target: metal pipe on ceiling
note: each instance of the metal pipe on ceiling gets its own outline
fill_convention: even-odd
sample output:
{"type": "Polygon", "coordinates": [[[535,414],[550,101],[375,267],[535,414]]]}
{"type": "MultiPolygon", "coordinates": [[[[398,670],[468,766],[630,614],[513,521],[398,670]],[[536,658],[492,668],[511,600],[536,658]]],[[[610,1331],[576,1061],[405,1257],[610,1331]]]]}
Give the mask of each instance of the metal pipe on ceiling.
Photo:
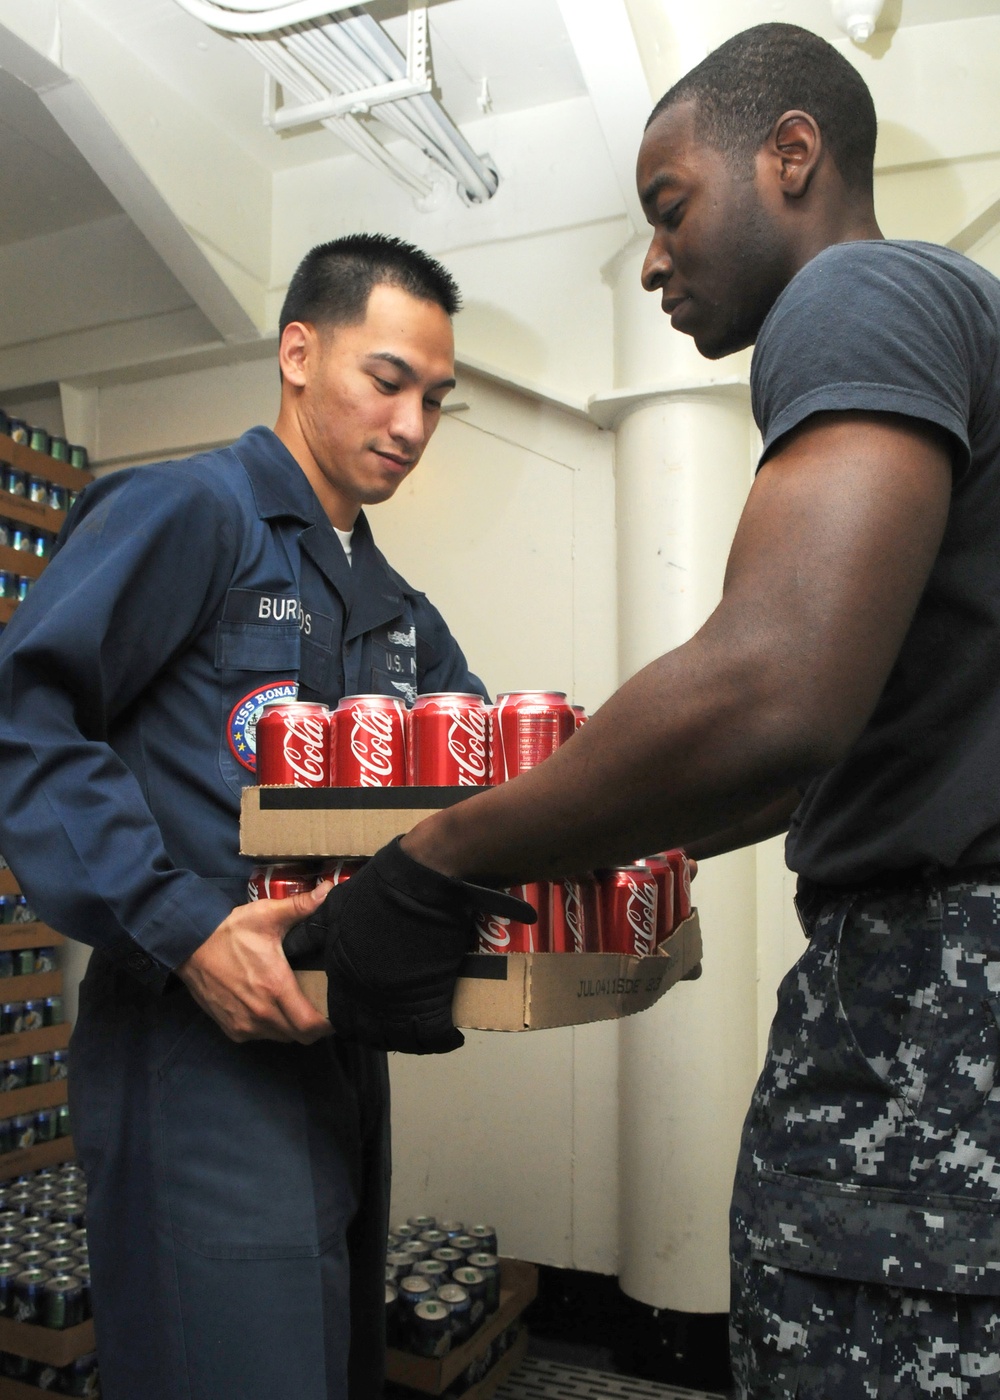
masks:
{"type": "Polygon", "coordinates": [[[374,109],[380,120],[422,151],[429,161],[455,179],[458,193],[467,204],[485,203],[495,192],[500,180],[488,157],[477,155],[431,94],[425,64],[426,0],[411,0],[411,52],[409,62],[382,28],[352,0],[289,0],[276,5],[273,0],[175,0],[185,11],[211,27],[231,35],[258,60],[287,96],[280,113],[269,109],[268,120],[282,131],[317,119],[420,198],[431,191],[432,183],[389,151],[361,118],[374,109]]]}

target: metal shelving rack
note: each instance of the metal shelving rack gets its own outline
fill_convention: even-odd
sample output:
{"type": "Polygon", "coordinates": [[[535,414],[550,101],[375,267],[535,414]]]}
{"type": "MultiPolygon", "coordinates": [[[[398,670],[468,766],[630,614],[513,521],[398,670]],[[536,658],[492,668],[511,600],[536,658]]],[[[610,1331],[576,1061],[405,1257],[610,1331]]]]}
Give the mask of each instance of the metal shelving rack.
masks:
{"type": "MultiPolygon", "coordinates": [[[[0,1317],[0,1350],[54,1366],[63,1366],[95,1350],[93,1320],[59,1331],[0,1317]]],[[[17,443],[0,434],[0,461],[76,492],[93,479],[89,473],[17,443]]],[[[75,1158],[73,1138],[66,1136],[0,1155],[0,1182],[75,1158]]],[[[0,1035],[0,1062],[68,1047],[72,1027],[67,1022],[31,1031],[0,1035]]],[[[68,1083],[66,1078],[0,1093],[0,1119],[58,1106],[67,1101],[68,1083]]],[[[0,517],[57,535],[66,514],[0,489],[0,517]]],[[[63,994],[63,973],[59,970],[0,979],[0,990],[5,1000],[28,1000],[63,994]]],[[[0,925],[0,950],[63,946],[64,938],[39,920],[17,924],[0,925]]],[[[31,578],[38,578],[48,562],[27,552],[0,546],[0,569],[31,578]]],[[[0,1376],[0,1400],[35,1400],[50,1393],[15,1379],[0,1376]]],[[[9,869],[0,869],[0,896],[20,893],[15,877],[9,869]]],[[[9,622],[19,604],[16,599],[0,599],[0,624],[9,622]]]]}

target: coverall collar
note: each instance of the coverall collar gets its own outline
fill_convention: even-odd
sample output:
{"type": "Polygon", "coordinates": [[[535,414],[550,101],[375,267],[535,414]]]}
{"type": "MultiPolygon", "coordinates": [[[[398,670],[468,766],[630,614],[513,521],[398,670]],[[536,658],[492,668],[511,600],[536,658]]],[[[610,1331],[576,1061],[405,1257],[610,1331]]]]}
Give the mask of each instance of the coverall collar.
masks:
{"type": "Polygon", "coordinates": [[[399,576],[391,569],[375,545],[364,511],[357,516],[352,539],[352,559],[350,563],[304,472],[278,437],[269,428],[257,427],[244,434],[232,447],[249,477],[261,519],[293,516],[308,526],[299,536],[300,546],[341,597],[346,611],[344,638],[345,643],[401,616],[405,609],[404,594],[399,576]]]}

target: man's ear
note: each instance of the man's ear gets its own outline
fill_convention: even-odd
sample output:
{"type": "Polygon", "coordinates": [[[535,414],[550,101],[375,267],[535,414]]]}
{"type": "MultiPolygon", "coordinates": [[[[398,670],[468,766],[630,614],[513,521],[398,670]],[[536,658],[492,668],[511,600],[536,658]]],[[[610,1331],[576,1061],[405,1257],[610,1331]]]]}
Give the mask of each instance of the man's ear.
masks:
{"type": "Polygon", "coordinates": [[[298,387],[303,387],[307,379],[309,362],[315,352],[316,344],[316,329],[307,323],[295,321],[286,325],[281,336],[278,353],[279,365],[283,380],[298,387]]]}
{"type": "Polygon", "coordinates": [[[806,194],[824,151],[822,134],[816,120],[806,112],[796,110],[784,113],[775,123],[766,142],[763,154],[782,194],[789,198],[800,198],[806,194]]]}

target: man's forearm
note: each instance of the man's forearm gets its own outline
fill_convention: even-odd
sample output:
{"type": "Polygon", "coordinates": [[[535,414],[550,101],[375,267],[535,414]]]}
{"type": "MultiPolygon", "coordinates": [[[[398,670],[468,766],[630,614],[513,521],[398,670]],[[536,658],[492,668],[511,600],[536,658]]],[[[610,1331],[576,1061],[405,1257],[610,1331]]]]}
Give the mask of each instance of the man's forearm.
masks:
{"type": "Polygon", "coordinates": [[[653,851],[695,843],[751,817],[783,796],[801,776],[802,759],[791,726],[772,702],[770,681],[756,697],[747,673],[763,676],[767,671],[752,660],[736,665],[709,639],[701,637],[659,659],[627,683],[568,744],[535,770],[497,789],[446,810],[418,825],[404,840],[404,847],[416,860],[458,877],[512,884],[536,878],[551,878],[627,861],[653,851]]]}

